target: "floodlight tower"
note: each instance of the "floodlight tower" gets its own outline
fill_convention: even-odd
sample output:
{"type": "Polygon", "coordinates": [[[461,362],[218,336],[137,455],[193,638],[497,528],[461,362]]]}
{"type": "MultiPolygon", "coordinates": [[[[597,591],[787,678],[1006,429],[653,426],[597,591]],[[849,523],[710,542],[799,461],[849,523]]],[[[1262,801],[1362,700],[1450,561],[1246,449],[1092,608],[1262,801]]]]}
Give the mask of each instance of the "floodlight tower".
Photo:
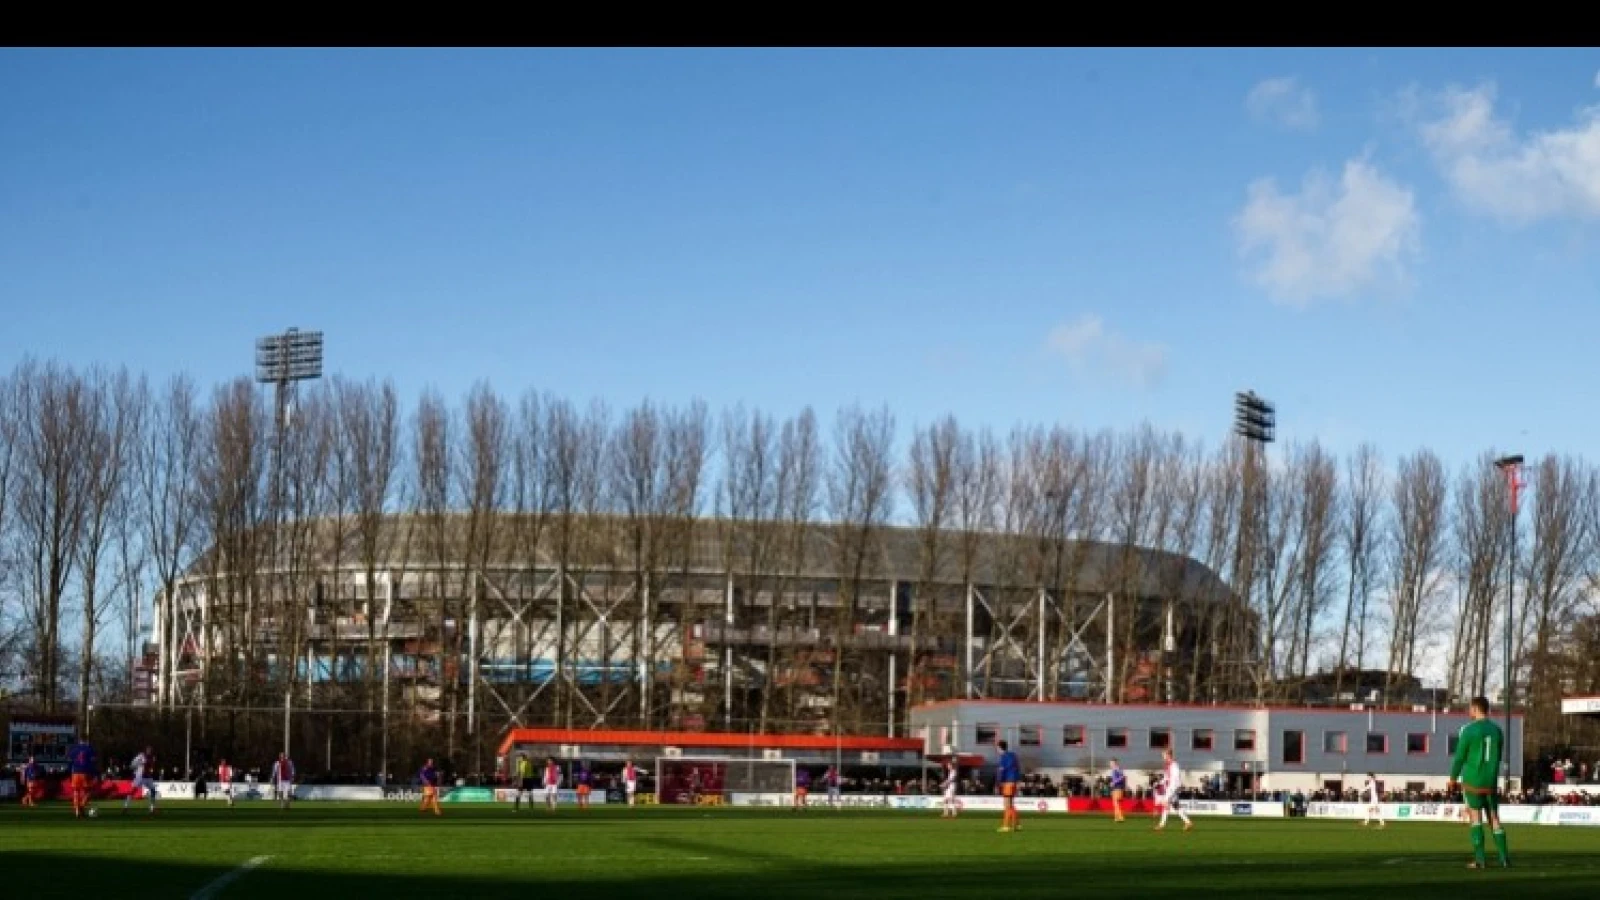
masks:
{"type": "MultiPolygon", "coordinates": [[[[1247,605],[1254,588],[1255,555],[1258,551],[1254,541],[1257,526],[1258,466],[1265,445],[1275,440],[1276,424],[1275,406],[1252,391],[1244,391],[1235,394],[1235,413],[1233,433],[1245,441],[1244,480],[1243,501],[1240,512],[1241,519],[1240,540],[1236,543],[1234,573],[1241,596],[1247,605]]],[[[1249,665],[1248,654],[1240,653],[1241,668],[1249,665]]]]}
{"type": "Polygon", "coordinates": [[[1274,405],[1251,391],[1237,393],[1235,399],[1235,422],[1234,433],[1250,441],[1252,446],[1258,446],[1275,441],[1276,416],[1274,405]]]}
{"type": "Polygon", "coordinates": [[[321,378],[323,362],[323,336],[321,332],[302,332],[292,327],[281,333],[259,338],[256,344],[256,379],[258,383],[275,385],[276,421],[280,437],[287,422],[287,415],[294,387],[300,381],[321,378]]]}
{"type": "MultiPolygon", "coordinates": [[[[302,332],[292,327],[285,332],[258,338],[256,345],[256,382],[275,385],[274,459],[271,481],[270,514],[274,544],[280,535],[284,508],[284,447],[295,386],[300,382],[321,377],[323,364],[323,336],[321,332],[302,332]]],[[[290,752],[292,688],[285,693],[284,718],[284,753],[290,752]]],[[[311,652],[309,640],[307,646],[308,658],[311,652]]]]}
{"type": "MultiPolygon", "coordinates": [[[[1521,454],[1503,457],[1495,461],[1495,465],[1506,477],[1509,490],[1510,536],[1510,569],[1508,577],[1508,592],[1504,634],[1504,684],[1503,695],[1505,732],[1503,740],[1507,742],[1512,741],[1513,663],[1513,635],[1512,624],[1514,612],[1517,548],[1517,522],[1520,492],[1525,485],[1520,474],[1525,460],[1521,454]]],[[[1510,751],[1505,754],[1505,792],[1510,795],[1510,751]]],[[[1487,652],[1484,659],[1487,665],[1487,652]]]]}

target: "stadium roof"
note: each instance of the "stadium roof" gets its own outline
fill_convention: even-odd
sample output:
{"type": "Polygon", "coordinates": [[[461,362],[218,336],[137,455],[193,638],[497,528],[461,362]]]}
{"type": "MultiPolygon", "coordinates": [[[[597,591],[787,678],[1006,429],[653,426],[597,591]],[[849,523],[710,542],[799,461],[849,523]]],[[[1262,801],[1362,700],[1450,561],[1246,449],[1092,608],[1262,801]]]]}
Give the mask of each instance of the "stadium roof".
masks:
{"type": "MultiPolygon", "coordinates": [[[[753,571],[752,561],[765,552],[769,571],[790,577],[831,579],[855,569],[848,525],[810,524],[803,528],[803,566],[796,567],[786,558],[792,537],[783,525],[702,517],[688,530],[682,520],[573,515],[565,529],[562,517],[497,514],[487,524],[461,512],[436,518],[412,514],[384,516],[379,525],[378,545],[385,550],[379,568],[394,567],[404,559],[413,568],[443,559],[455,564],[467,558],[469,541],[479,545],[475,555],[486,560],[488,569],[517,568],[534,559],[533,568],[555,568],[563,538],[570,540],[569,568],[632,570],[639,545],[661,570],[702,574],[753,571]],[[473,535],[488,532],[487,546],[473,535]]],[[[1082,593],[1132,593],[1145,597],[1173,597],[1193,601],[1221,601],[1234,597],[1225,582],[1196,559],[1161,550],[1098,541],[1044,538],[1034,535],[947,530],[940,532],[936,558],[927,566],[928,533],[913,527],[881,526],[866,530],[868,550],[859,569],[864,580],[919,582],[928,574],[935,583],[993,585],[1026,588],[1061,576],[1082,593]]],[[[360,568],[362,536],[353,519],[315,521],[318,567],[360,568]]],[[[206,556],[189,568],[191,577],[204,573],[206,556]]]]}

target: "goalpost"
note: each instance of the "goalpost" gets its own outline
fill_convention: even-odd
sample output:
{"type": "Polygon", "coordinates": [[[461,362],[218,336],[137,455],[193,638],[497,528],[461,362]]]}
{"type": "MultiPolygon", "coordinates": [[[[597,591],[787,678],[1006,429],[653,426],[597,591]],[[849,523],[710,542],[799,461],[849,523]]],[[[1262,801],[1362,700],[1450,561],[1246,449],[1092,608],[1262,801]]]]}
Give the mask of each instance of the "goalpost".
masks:
{"type": "Polygon", "coordinates": [[[734,793],[791,794],[794,788],[795,762],[791,760],[703,757],[658,757],[656,771],[656,801],[661,804],[694,804],[707,797],[721,797],[734,793]]]}

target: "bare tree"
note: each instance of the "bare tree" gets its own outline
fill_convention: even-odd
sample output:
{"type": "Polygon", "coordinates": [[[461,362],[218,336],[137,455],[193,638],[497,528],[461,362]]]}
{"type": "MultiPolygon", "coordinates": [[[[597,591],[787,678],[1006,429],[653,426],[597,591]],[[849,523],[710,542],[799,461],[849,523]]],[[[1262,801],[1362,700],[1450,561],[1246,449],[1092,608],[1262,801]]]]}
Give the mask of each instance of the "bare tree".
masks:
{"type": "MultiPolygon", "coordinates": [[[[548,622],[536,623],[525,617],[531,597],[538,599],[548,587],[548,576],[543,574],[545,533],[548,522],[552,493],[549,488],[547,459],[545,401],[538,392],[528,388],[521,396],[517,405],[511,460],[511,495],[515,513],[511,525],[511,552],[515,561],[513,572],[518,579],[517,590],[505,602],[509,640],[502,636],[498,640],[509,644],[509,651],[520,671],[531,671],[543,632],[535,628],[548,628],[548,622]]],[[[524,725],[526,712],[549,682],[537,687],[504,686],[499,690],[510,693],[505,701],[510,721],[524,725]]]]}
{"type": "MultiPolygon", "coordinates": [[[[974,606],[978,579],[988,568],[994,556],[994,549],[1005,480],[1003,452],[999,441],[992,431],[986,429],[962,440],[958,453],[955,495],[956,552],[959,580],[967,592],[967,602],[974,606]]],[[[970,651],[972,635],[967,632],[967,622],[963,619],[961,635],[955,646],[969,650],[967,658],[960,661],[963,678],[962,696],[971,697],[976,694],[977,678],[970,651]]]]}
{"type": "MultiPolygon", "coordinates": [[[[397,394],[392,383],[335,381],[333,386],[338,426],[335,461],[335,480],[345,495],[340,505],[351,512],[365,596],[361,618],[366,624],[363,706],[370,715],[382,690],[383,668],[388,665],[379,645],[379,626],[385,607],[378,590],[379,573],[389,562],[393,535],[386,518],[395,505],[396,478],[400,462],[400,420],[397,394]]],[[[369,742],[363,744],[365,761],[370,769],[372,750],[369,742]]],[[[392,578],[385,576],[386,590],[393,591],[392,578]]]]}
{"type": "Polygon", "coordinates": [[[47,711],[54,710],[59,699],[63,663],[62,626],[66,594],[77,562],[92,474],[89,449],[94,423],[93,401],[82,377],[52,362],[43,365],[27,362],[16,373],[17,403],[17,557],[23,561],[27,600],[24,606],[24,624],[30,637],[27,662],[35,696],[47,711]]]}
{"type": "MultiPolygon", "coordinates": [[[[1240,603],[1226,605],[1214,624],[1214,656],[1222,662],[1223,699],[1261,699],[1270,680],[1271,652],[1265,652],[1269,642],[1275,646],[1278,622],[1262,608],[1279,602],[1274,583],[1262,576],[1276,574],[1278,562],[1272,536],[1282,531],[1273,529],[1273,476],[1267,466],[1264,450],[1252,441],[1229,441],[1213,469],[1212,506],[1215,533],[1211,536],[1216,571],[1226,573],[1240,603]]],[[[1277,507],[1279,520],[1285,520],[1286,506],[1281,497],[1277,507]]]]}
{"type": "Polygon", "coordinates": [[[94,370],[86,379],[84,400],[87,430],[82,448],[85,455],[86,476],[81,540],[77,549],[82,598],[82,644],[79,663],[78,715],[84,717],[93,698],[91,679],[95,666],[97,633],[109,610],[102,602],[102,564],[121,511],[130,456],[140,413],[137,387],[125,369],[113,375],[94,370]]]}
{"type": "Polygon", "coordinates": [[[594,543],[593,516],[603,498],[604,470],[610,414],[605,405],[595,402],[581,418],[569,402],[559,401],[548,404],[546,431],[556,559],[559,581],[555,645],[556,655],[554,717],[559,725],[571,728],[579,703],[592,715],[598,713],[574,679],[568,654],[583,647],[574,642],[571,620],[584,593],[594,543]]]}
{"type": "Polygon", "coordinates": [[[123,473],[111,516],[114,547],[114,566],[115,584],[111,593],[119,599],[115,605],[123,627],[124,646],[118,661],[129,692],[117,699],[131,703],[135,665],[143,654],[141,643],[145,626],[144,609],[149,598],[151,550],[143,535],[142,455],[154,413],[148,380],[141,376],[131,383],[127,397],[128,413],[125,419],[123,473]]]}
{"type": "MultiPolygon", "coordinates": [[[[834,439],[834,460],[827,477],[827,504],[837,534],[836,551],[840,576],[840,610],[835,622],[835,646],[841,652],[847,647],[863,609],[863,594],[875,553],[880,552],[878,531],[892,512],[894,419],[886,408],[871,412],[852,406],[839,413],[834,439]]],[[[866,712],[859,682],[846,695],[842,666],[834,665],[832,683],[832,708],[836,725],[852,713],[857,730],[865,726],[866,712]]]]}
{"type": "MultiPolygon", "coordinates": [[[[667,525],[665,540],[667,564],[678,567],[677,580],[691,598],[692,571],[696,563],[696,535],[704,497],[708,462],[712,449],[709,414],[704,403],[697,400],[665,417],[665,444],[662,458],[664,491],[661,503],[661,518],[667,525]]],[[[687,634],[691,618],[696,615],[693,602],[680,603],[679,634],[687,634]]]]}
{"type": "Polygon", "coordinates": [[[1330,602],[1333,557],[1339,511],[1338,468],[1335,459],[1318,444],[1314,442],[1299,449],[1297,489],[1302,498],[1295,535],[1297,584],[1293,619],[1296,625],[1290,649],[1290,676],[1303,682],[1309,676],[1314,630],[1330,602]]]}
{"type": "MultiPolygon", "coordinates": [[[[780,573],[785,583],[803,592],[799,579],[808,567],[814,520],[817,514],[823,473],[822,452],[816,417],[809,407],[783,424],[778,437],[778,466],[775,507],[780,521],[780,573]]],[[[783,710],[785,721],[794,722],[800,712],[800,688],[808,687],[818,679],[815,651],[806,647],[791,648],[786,663],[773,662],[779,668],[769,682],[784,690],[783,710]]],[[[806,629],[814,629],[816,612],[815,595],[809,594],[805,616],[806,629]]],[[[785,612],[798,613],[792,593],[785,612]]]]}
{"type": "Polygon", "coordinates": [[[149,424],[142,433],[136,458],[138,509],[134,514],[139,522],[141,543],[146,547],[156,580],[157,602],[161,607],[154,621],[167,632],[157,638],[163,650],[158,665],[159,704],[173,702],[174,671],[178,662],[173,649],[180,645],[175,603],[178,579],[185,565],[198,529],[197,480],[201,446],[201,419],[192,380],[179,375],[168,382],[161,398],[153,402],[149,424]]]}
{"type": "Polygon", "coordinates": [[[1367,644],[1368,604],[1374,582],[1381,578],[1375,568],[1379,536],[1378,527],[1382,512],[1381,461],[1376,448],[1369,444],[1362,444],[1348,462],[1340,539],[1347,568],[1345,605],[1335,685],[1336,696],[1342,693],[1347,672],[1353,665],[1357,672],[1364,669],[1367,644]]]}
{"type": "Polygon", "coordinates": [[[954,417],[947,416],[930,427],[917,430],[912,440],[907,485],[918,534],[918,579],[914,587],[907,703],[912,706],[922,703],[929,688],[949,687],[929,672],[930,657],[942,656],[936,638],[944,622],[939,615],[941,578],[952,550],[949,531],[956,514],[958,469],[964,436],[954,417]]]}
{"type": "Polygon", "coordinates": [[[1400,460],[1393,492],[1394,520],[1391,541],[1393,560],[1390,568],[1393,584],[1390,596],[1391,616],[1388,671],[1384,699],[1387,704],[1401,678],[1415,676],[1418,645],[1431,621],[1441,577],[1446,533],[1446,505],[1448,490],[1443,464],[1432,451],[1421,450],[1400,460]]]}
{"type": "Polygon", "coordinates": [[[1173,556],[1166,562],[1169,576],[1163,581],[1168,597],[1161,648],[1163,686],[1162,699],[1166,702],[1176,702],[1179,683],[1186,685],[1184,702],[1198,702],[1195,686],[1203,663],[1203,629],[1195,625],[1205,617],[1192,614],[1212,606],[1220,600],[1210,591],[1199,591],[1189,563],[1202,542],[1207,512],[1205,482],[1207,455],[1203,445],[1188,445],[1180,435],[1174,435],[1158,481],[1160,491],[1171,496],[1162,502],[1170,503],[1173,513],[1161,535],[1161,547],[1173,556]],[[1174,670],[1174,656],[1181,641],[1192,648],[1187,677],[1174,670]],[[1191,613],[1182,617],[1183,627],[1177,625],[1179,609],[1191,613]],[[1191,636],[1186,639],[1181,630],[1187,630],[1191,636]]]}
{"type": "MultiPolygon", "coordinates": [[[[1600,511],[1596,506],[1597,477],[1593,469],[1576,458],[1548,456],[1538,462],[1534,474],[1533,533],[1525,580],[1526,585],[1522,611],[1531,620],[1532,652],[1526,655],[1529,706],[1535,711],[1528,728],[1541,738],[1558,730],[1562,683],[1556,675],[1555,649],[1560,634],[1570,631],[1583,588],[1585,574],[1592,571],[1595,558],[1592,531],[1600,511]]],[[[1514,661],[1525,659],[1520,649],[1515,652],[1514,661]]]]}
{"type": "MultiPolygon", "coordinates": [[[[763,731],[770,713],[772,673],[776,667],[778,588],[774,566],[778,538],[777,429],[771,417],[758,412],[748,413],[741,407],[724,416],[723,430],[724,463],[720,505],[726,512],[721,522],[724,565],[737,596],[743,600],[735,606],[743,613],[746,628],[751,625],[759,600],[766,599],[767,650],[759,669],[749,665],[746,671],[747,683],[761,682],[757,719],[763,731]]],[[[724,664],[725,689],[731,696],[734,666],[724,664]]],[[[732,641],[725,638],[727,660],[732,658],[732,641]]]]}
{"type": "MultiPolygon", "coordinates": [[[[428,643],[435,657],[433,670],[438,686],[435,713],[453,713],[458,702],[459,666],[459,622],[451,600],[456,591],[450,581],[451,564],[457,557],[450,525],[450,514],[453,507],[453,474],[451,417],[443,399],[435,391],[427,390],[419,398],[412,422],[413,501],[416,515],[420,522],[426,558],[433,564],[434,572],[423,581],[433,604],[434,621],[428,643]]],[[[447,724],[446,756],[453,756],[456,748],[456,724],[454,714],[449,714],[447,724]]]]}
{"type": "Polygon", "coordinates": [[[1278,695],[1285,669],[1284,651],[1295,625],[1293,598],[1299,580],[1300,560],[1294,531],[1306,499],[1298,489],[1298,471],[1304,467],[1292,449],[1286,465],[1277,471],[1263,465],[1255,477],[1258,505],[1253,522],[1246,518],[1244,525],[1253,552],[1247,557],[1252,564],[1252,600],[1258,616],[1261,640],[1253,668],[1254,698],[1257,703],[1281,699],[1278,695]]]}
{"type": "Polygon", "coordinates": [[[1493,463],[1493,454],[1483,454],[1460,475],[1455,501],[1456,560],[1459,606],[1452,643],[1448,684],[1452,695],[1486,692],[1489,669],[1489,650],[1494,614],[1504,590],[1503,582],[1509,538],[1509,515],[1502,476],[1493,463]]]}
{"type": "Polygon", "coordinates": [[[16,402],[15,391],[16,379],[10,374],[0,374],[0,677],[10,677],[12,658],[17,643],[7,611],[6,602],[13,573],[12,549],[7,542],[10,530],[14,474],[20,407],[16,402]]]}
{"type": "Polygon", "coordinates": [[[468,568],[464,586],[468,606],[466,636],[468,663],[467,728],[476,759],[481,759],[481,741],[477,726],[477,702],[482,641],[480,616],[491,562],[498,562],[497,550],[503,543],[502,525],[507,483],[506,473],[511,457],[509,413],[503,400],[485,383],[478,383],[468,396],[466,412],[466,443],[463,449],[464,458],[458,469],[467,514],[464,559],[468,568]]]}
{"type": "MultiPolygon", "coordinates": [[[[306,709],[315,709],[320,698],[325,708],[347,709],[348,652],[342,648],[340,632],[347,611],[341,591],[341,576],[350,526],[348,492],[340,493],[334,477],[333,460],[339,432],[336,407],[331,391],[324,384],[296,398],[293,407],[274,424],[274,435],[280,466],[276,490],[269,494],[272,529],[269,560],[261,580],[262,598],[277,621],[304,622],[287,631],[288,642],[278,641],[277,652],[289,659],[307,661],[303,677],[298,666],[287,667],[277,685],[288,696],[303,695],[306,709]]],[[[298,736],[306,754],[313,748],[323,750],[325,765],[331,770],[337,721],[326,714],[308,718],[308,726],[289,733],[288,737],[298,736]]],[[[252,676],[261,664],[252,657],[248,671],[252,676]]],[[[240,696],[250,698],[254,691],[249,688],[240,696]]]]}
{"type": "MultiPolygon", "coordinates": [[[[203,655],[220,645],[229,652],[215,654],[196,686],[201,707],[214,698],[239,705],[255,700],[250,674],[256,669],[261,632],[253,625],[271,606],[263,575],[271,569],[276,539],[270,528],[275,512],[268,481],[273,429],[272,416],[249,380],[240,377],[218,388],[206,413],[198,466],[198,497],[203,511],[198,539],[209,545],[204,564],[206,603],[199,608],[201,620],[193,635],[203,655]]],[[[277,643],[295,646],[304,627],[303,615],[278,623],[277,643]]],[[[294,667],[289,665],[283,677],[292,680],[294,667]]]]}
{"type": "MultiPolygon", "coordinates": [[[[622,537],[632,569],[632,591],[639,600],[633,640],[633,659],[642,662],[652,654],[654,629],[649,619],[652,607],[659,609],[661,586],[660,576],[663,499],[665,491],[662,455],[665,438],[655,408],[647,403],[625,414],[610,448],[610,492],[623,514],[622,537]]],[[[639,717],[647,722],[651,717],[649,685],[641,682],[639,717]]],[[[653,679],[655,673],[649,672],[645,679],[653,679]]]]}

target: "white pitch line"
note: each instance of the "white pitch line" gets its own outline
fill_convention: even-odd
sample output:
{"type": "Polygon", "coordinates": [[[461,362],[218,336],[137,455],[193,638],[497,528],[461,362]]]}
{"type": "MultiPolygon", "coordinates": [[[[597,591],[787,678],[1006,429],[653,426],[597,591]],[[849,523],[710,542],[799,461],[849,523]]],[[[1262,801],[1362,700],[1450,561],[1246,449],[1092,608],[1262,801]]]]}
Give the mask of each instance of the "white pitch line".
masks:
{"type": "Polygon", "coordinates": [[[206,885],[191,896],[190,900],[210,900],[220,894],[224,888],[251,870],[260,866],[269,860],[271,856],[259,856],[250,859],[206,885]]]}
{"type": "MultiPolygon", "coordinates": [[[[672,862],[689,861],[703,862],[713,860],[710,856],[644,855],[605,855],[593,856],[586,855],[575,858],[584,861],[672,862]]],[[[379,860],[414,859],[415,854],[389,854],[385,853],[365,854],[339,853],[296,854],[295,858],[303,860],[332,859],[379,860]]],[[[452,853],[447,858],[451,860],[504,860],[508,858],[505,854],[462,854],[452,853]]],[[[568,855],[545,856],[518,854],[517,859],[548,862],[576,859],[568,855]]]]}

